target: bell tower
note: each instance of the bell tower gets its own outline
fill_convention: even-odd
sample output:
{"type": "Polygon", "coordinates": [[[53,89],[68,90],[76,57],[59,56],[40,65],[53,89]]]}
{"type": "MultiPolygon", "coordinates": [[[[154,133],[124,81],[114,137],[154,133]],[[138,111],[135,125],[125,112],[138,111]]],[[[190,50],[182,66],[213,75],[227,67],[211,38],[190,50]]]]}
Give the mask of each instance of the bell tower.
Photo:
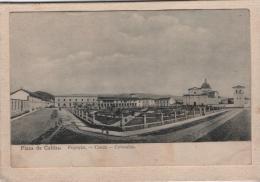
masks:
{"type": "Polygon", "coordinates": [[[234,100],[234,106],[237,107],[244,107],[245,103],[245,99],[244,92],[245,87],[240,85],[238,85],[231,88],[235,89],[234,90],[233,94],[234,100]]]}

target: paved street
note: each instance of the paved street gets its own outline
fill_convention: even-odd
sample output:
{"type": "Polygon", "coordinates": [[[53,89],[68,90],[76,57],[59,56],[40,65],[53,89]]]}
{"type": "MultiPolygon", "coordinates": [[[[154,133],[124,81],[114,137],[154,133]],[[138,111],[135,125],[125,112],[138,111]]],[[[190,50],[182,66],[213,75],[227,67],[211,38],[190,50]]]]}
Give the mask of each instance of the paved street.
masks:
{"type": "Polygon", "coordinates": [[[27,115],[19,118],[15,120],[11,121],[11,140],[12,144],[28,144],[38,137],[51,128],[55,126],[55,121],[56,123],[57,119],[54,113],[54,109],[49,108],[45,108],[45,109],[40,110],[27,115]]]}

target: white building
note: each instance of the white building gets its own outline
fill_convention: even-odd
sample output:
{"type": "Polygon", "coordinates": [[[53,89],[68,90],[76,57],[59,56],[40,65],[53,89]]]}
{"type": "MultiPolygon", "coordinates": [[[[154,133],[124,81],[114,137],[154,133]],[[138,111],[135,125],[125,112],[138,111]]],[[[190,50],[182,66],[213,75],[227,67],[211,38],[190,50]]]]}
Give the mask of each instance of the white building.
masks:
{"type": "Polygon", "coordinates": [[[205,79],[204,83],[200,86],[202,87],[195,87],[188,89],[188,93],[183,95],[183,104],[186,105],[215,105],[220,103],[220,99],[218,91],[212,90],[212,89],[209,83],[207,83],[207,79],[205,79]]]}
{"type": "Polygon", "coordinates": [[[234,107],[244,107],[246,103],[244,90],[245,88],[244,86],[238,85],[231,88],[235,89],[234,90],[233,92],[234,102],[234,107]]]}
{"type": "Polygon", "coordinates": [[[177,102],[176,101],[173,97],[161,97],[157,99],[155,99],[155,105],[158,107],[168,107],[173,105],[177,102]]]}
{"type": "Polygon", "coordinates": [[[69,95],[59,95],[55,96],[55,107],[60,107],[69,108],[74,106],[75,105],[79,105],[90,106],[94,107],[97,106],[97,98],[99,98],[95,95],[77,94],[73,94],[69,95]]]}
{"type": "Polygon", "coordinates": [[[59,107],[68,108],[76,106],[74,105],[88,106],[99,109],[116,108],[136,108],[153,107],[157,106],[162,107],[167,107],[175,103],[175,99],[169,97],[147,96],[135,94],[129,94],[107,95],[94,95],[76,94],[72,94],[70,95],[59,95],[55,96],[55,107],[59,107]]]}
{"type": "Polygon", "coordinates": [[[138,104],[140,104],[136,98],[129,97],[123,96],[99,96],[98,99],[98,107],[99,109],[114,108],[131,108],[138,107],[138,104]]]}
{"type": "Polygon", "coordinates": [[[10,96],[10,102],[11,116],[14,116],[19,115],[26,112],[31,112],[42,108],[47,107],[52,105],[52,102],[43,100],[36,94],[27,90],[23,89],[19,89],[19,90],[12,92],[10,96]]]}

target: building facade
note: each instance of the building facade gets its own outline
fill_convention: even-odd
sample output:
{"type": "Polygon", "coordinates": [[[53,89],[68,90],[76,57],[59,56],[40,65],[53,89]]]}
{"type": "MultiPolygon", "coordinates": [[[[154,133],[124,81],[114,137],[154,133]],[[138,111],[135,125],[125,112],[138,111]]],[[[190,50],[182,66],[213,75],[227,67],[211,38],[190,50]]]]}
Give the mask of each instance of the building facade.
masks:
{"type": "Polygon", "coordinates": [[[138,100],[135,98],[128,97],[112,96],[101,96],[99,97],[98,98],[98,107],[99,109],[116,108],[134,108],[139,106],[138,100]]]}
{"type": "Polygon", "coordinates": [[[220,97],[218,91],[212,90],[212,89],[209,83],[207,83],[207,79],[206,78],[201,86],[202,87],[195,87],[188,89],[188,93],[183,95],[183,104],[186,105],[215,105],[220,103],[220,97]]]}
{"type": "Polygon", "coordinates": [[[234,106],[235,107],[244,107],[246,103],[245,97],[245,93],[244,91],[245,87],[240,85],[239,85],[232,87],[233,89],[234,106]]]}
{"type": "Polygon", "coordinates": [[[23,114],[23,113],[30,112],[43,108],[48,107],[52,105],[52,102],[50,101],[46,101],[41,98],[36,94],[27,90],[23,89],[20,89],[16,91],[11,93],[10,98],[10,103],[11,117],[12,117],[23,114]]]}
{"type": "Polygon", "coordinates": [[[133,108],[158,107],[167,107],[176,102],[175,101],[174,99],[170,97],[160,97],[145,96],[134,94],[129,94],[107,95],[85,95],[81,94],[83,95],[63,95],[55,96],[55,106],[58,107],[68,108],[73,107],[77,105],[80,105],[84,107],[89,107],[98,109],[119,108],[133,108]]]}
{"type": "Polygon", "coordinates": [[[28,112],[30,111],[29,102],[28,100],[12,99],[10,101],[10,105],[11,117],[17,116],[28,112]]]}
{"type": "Polygon", "coordinates": [[[55,96],[55,107],[59,107],[68,108],[76,106],[74,105],[78,105],[87,106],[96,107],[98,102],[97,103],[98,97],[95,95],[91,95],[77,94],[73,94],[71,95],[59,95],[55,96]]]}
{"type": "Polygon", "coordinates": [[[158,107],[168,107],[173,105],[177,102],[176,101],[174,98],[170,97],[160,97],[162,98],[155,99],[155,105],[158,107]]]}

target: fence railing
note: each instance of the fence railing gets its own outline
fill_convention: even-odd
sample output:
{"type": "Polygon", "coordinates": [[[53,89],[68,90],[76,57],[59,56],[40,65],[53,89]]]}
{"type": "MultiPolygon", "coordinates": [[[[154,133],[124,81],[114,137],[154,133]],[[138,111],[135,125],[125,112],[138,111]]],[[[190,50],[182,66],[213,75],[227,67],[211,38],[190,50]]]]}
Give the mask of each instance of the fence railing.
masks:
{"type": "MultiPolygon", "coordinates": [[[[168,116],[162,116],[161,118],[151,117],[141,117],[139,116],[134,118],[143,118],[143,123],[141,124],[135,124],[134,121],[131,125],[130,123],[126,125],[122,122],[121,123],[119,127],[124,131],[130,131],[147,128],[159,126],[174,123],[183,121],[188,119],[195,118],[201,116],[210,114],[220,110],[222,110],[222,108],[217,108],[219,109],[214,109],[208,110],[204,109],[203,112],[200,110],[194,110],[189,112],[185,112],[174,115],[168,116]]],[[[70,111],[70,112],[88,123],[91,124],[102,126],[108,126],[110,125],[103,124],[100,121],[96,122],[94,121],[98,121],[95,118],[95,114],[90,114],[82,109],[74,108],[68,110],[70,111]]]]}

